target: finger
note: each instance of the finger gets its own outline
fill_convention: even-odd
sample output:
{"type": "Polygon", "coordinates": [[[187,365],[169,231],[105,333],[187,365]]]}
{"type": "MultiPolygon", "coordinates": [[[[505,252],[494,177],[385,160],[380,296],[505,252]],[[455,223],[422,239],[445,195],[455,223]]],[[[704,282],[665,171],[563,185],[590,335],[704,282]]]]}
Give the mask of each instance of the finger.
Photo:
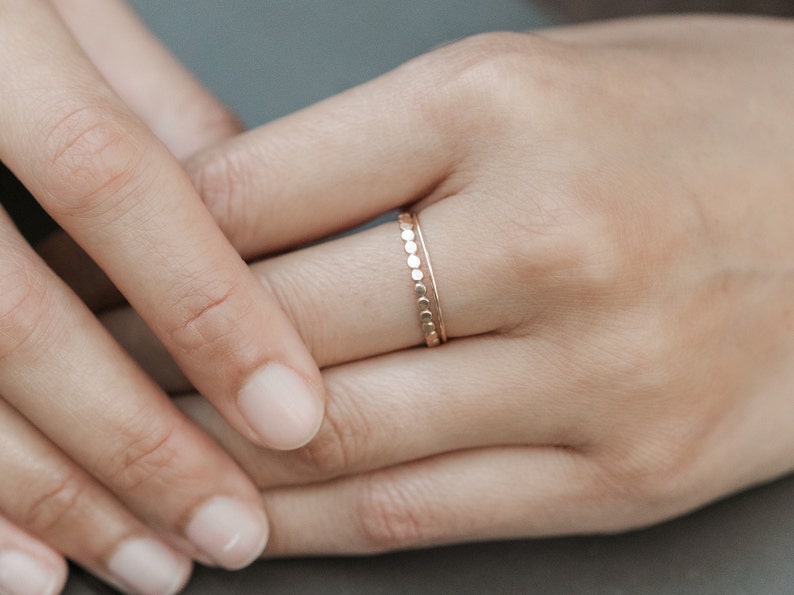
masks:
{"type": "Polygon", "coordinates": [[[554,535],[611,530],[616,528],[604,521],[609,510],[624,523],[635,521],[625,502],[612,502],[597,496],[598,480],[588,461],[563,449],[511,447],[459,452],[323,484],[271,490],[263,494],[266,507],[276,521],[265,556],[364,554],[458,542],[554,535]]]}
{"type": "Polygon", "coordinates": [[[220,566],[235,568],[251,562],[263,548],[267,530],[256,491],[246,476],[220,448],[181,415],[167,398],[109,337],[88,310],[57,279],[15,233],[6,217],[0,220],[0,275],[4,286],[0,309],[0,394],[76,462],[116,493],[140,518],[184,543],[185,539],[220,566]],[[74,431],[76,420],[85,431],[74,431]]]}
{"type": "MultiPolygon", "coordinates": [[[[239,133],[243,125],[226,107],[197,81],[151,33],[127,5],[119,0],[53,0],[54,5],[90,59],[123,100],[166,145],[177,158],[183,159],[199,150],[239,133]]],[[[61,232],[41,242],[37,249],[53,270],[95,311],[124,301],[120,294],[102,271],[71,238],[61,232]]]]}
{"type": "Polygon", "coordinates": [[[9,521],[49,544],[96,575],[125,590],[149,594],[174,593],[183,587],[190,573],[190,561],[166,545],[151,531],[134,518],[108,493],[43,437],[4,402],[0,399],[0,477],[0,509],[9,521]]]}
{"type": "Polygon", "coordinates": [[[0,62],[0,80],[15,87],[0,118],[0,156],[71,236],[81,244],[146,320],[193,382],[219,409],[237,430],[265,445],[283,448],[299,447],[314,435],[322,419],[322,390],[318,369],[283,313],[253,277],[207,213],[181,167],[105,85],[42,1],[2,0],[4,15],[0,27],[14,43],[15,60],[0,62]],[[43,63],[36,40],[41,31],[47,31],[49,55],[43,63]]]}
{"type": "MultiPolygon", "coordinates": [[[[555,314],[564,306],[579,278],[582,261],[577,244],[564,234],[529,234],[501,208],[498,194],[490,196],[495,206],[485,211],[480,207],[487,196],[472,187],[467,195],[457,195],[431,205],[422,212],[421,224],[445,320],[447,335],[452,339],[492,333],[509,334],[531,328],[534,335],[558,326],[555,314]]],[[[255,263],[251,269],[283,308],[321,368],[403,349],[424,343],[417,298],[397,220],[356,234],[255,263]]],[[[155,377],[174,392],[188,389],[157,342],[132,312],[118,312],[101,317],[118,341],[155,377]]]]}
{"type": "Polygon", "coordinates": [[[460,192],[485,170],[482,161],[489,156],[496,162],[493,171],[504,171],[504,154],[496,149],[503,137],[508,147],[528,146],[537,155],[537,139],[529,135],[509,135],[516,130],[530,130],[545,118],[541,92],[533,102],[533,93],[545,84],[534,85],[531,76],[517,78],[513,74],[516,59],[525,65],[527,55],[539,56],[538,46],[552,42],[524,34],[486,34],[444,47],[420,57],[379,78],[313,106],[208,149],[188,161],[188,171],[208,207],[235,247],[246,257],[275,252],[351,228],[389,210],[419,201],[429,204],[460,192]],[[524,109],[515,110],[517,95],[524,109]]]}
{"type": "MultiPolygon", "coordinates": [[[[215,219],[240,253],[247,257],[280,250],[351,227],[395,207],[415,201],[433,191],[441,194],[455,192],[454,187],[440,186],[460,159],[459,131],[467,127],[469,110],[458,104],[458,89],[465,66],[462,60],[447,61],[434,55],[410,62],[391,73],[304,110],[208,149],[187,163],[190,175],[215,219]]],[[[455,55],[454,48],[444,53],[455,55]]]]}
{"type": "Polygon", "coordinates": [[[0,592],[10,595],[52,595],[59,592],[63,589],[67,574],[67,568],[63,559],[58,553],[18,528],[0,515],[0,592]]]}
{"type": "Polygon", "coordinates": [[[453,451],[513,444],[544,446],[551,444],[583,449],[602,423],[598,405],[571,407],[571,397],[575,394],[580,402],[588,399],[585,379],[571,369],[557,347],[540,340],[523,345],[510,338],[496,337],[460,341],[436,350],[417,349],[332,368],[324,372],[328,395],[326,416],[315,440],[300,449],[288,452],[268,452],[240,438],[201,398],[179,398],[176,404],[225,447],[262,488],[290,484],[310,483],[366,472],[453,451]]]}
{"type": "Polygon", "coordinates": [[[193,76],[177,60],[148,29],[126,3],[120,0],[51,0],[82,48],[110,85],[129,106],[180,160],[199,150],[239,133],[242,127],[238,119],[193,76]]]}

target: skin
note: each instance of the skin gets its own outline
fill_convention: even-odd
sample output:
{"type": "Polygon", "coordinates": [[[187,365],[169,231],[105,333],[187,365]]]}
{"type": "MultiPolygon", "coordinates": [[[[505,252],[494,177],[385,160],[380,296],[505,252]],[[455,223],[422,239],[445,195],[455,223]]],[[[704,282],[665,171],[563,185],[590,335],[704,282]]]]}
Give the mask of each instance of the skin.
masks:
{"type": "Polygon", "coordinates": [[[311,439],[322,416],[322,380],[311,356],[277,304],[261,286],[215,224],[177,160],[240,131],[238,121],[182,69],[120,1],[111,0],[0,0],[0,36],[4,53],[0,65],[0,158],[71,237],[56,239],[41,247],[40,255],[59,254],[70,264],[49,266],[26,243],[3,212],[0,220],[0,419],[0,553],[21,552],[35,560],[57,588],[65,582],[65,556],[123,590],[142,590],[116,571],[114,555],[133,540],[148,540],[172,562],[171,588],[154,588],[148,592],[173,592],[188,579],[192,558],[230,568],[241,567],[259,555],[267,535],[267,522],[257,488],[230,456],[186,418],[115,342],[90,311],[108,300],[102,289],[74,293],[62,280],[78,269],[84,280],[101,278],[102,269],[128,301],[135,306],[193,383],[209,396],[237,430],[261,446],[295,447],[311,439]],[[279,418],[251,420],[238,406],[238,394],[255,371],[274,361],[292,368],[313,390],[310,415],[287,442],[270,441],[252,426],[281,428],[279,418]],[[257,539],[226,551],[210,548],[189,531],[197,513],[219,497],[249,518],[257,539]]]}
{"type": "MultiPolygon", "coordinates": [[[[263,452],[242,439],[198,396],[180,404],[227,448],[260,485],[273,528],[266,556],[365,553],[471,540],[618,531],[658,522],[794,470],[794,233],[794,117],[794,26],[790,21],[689,16],[626,21],[541,32],[537,35],[487,34],[439,49],[361,87],[204,151],[187,165],[209,208],[237,249],[249,258],[281,252],[418,201],[451,340],[436,349],[415,348],[423,343],[397,222],[252,263],[252,270],[288,314],[322,368],[328,391],[327,416],[315,440],[293,453],[263,452]]],[[[159,362],[148,370],[174,393],[188,389],[129,311],[117,310],[103,320],[135,357],[159,362]]]]}

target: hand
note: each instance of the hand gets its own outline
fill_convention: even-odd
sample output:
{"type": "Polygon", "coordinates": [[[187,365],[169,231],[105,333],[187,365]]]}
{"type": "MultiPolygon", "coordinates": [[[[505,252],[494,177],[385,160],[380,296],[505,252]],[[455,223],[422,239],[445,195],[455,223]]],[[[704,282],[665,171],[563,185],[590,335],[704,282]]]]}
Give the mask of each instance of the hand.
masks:
{"type": "MultiPolygon", "coordinates": [[[[329,394],[325,421],[315,441],[292,453],[264,452],[236,436],[202,399],[187,400],[183,407],[218,439],[259,482],[273,527],[269,555],[366,552],[458,541],[622,530],[660,521],[794,469],[794,232],[794,24],[784,21],[699,17],[629,21],[525,35],[495,33],[445,47],[373,82],[204,152],[188,166],[208,205],[231,240],[245,256],[274,253],[334,233],[418,200],[450,340],[440,348],[422,349],[416,302],[396,222],[256,263],[251,268],[291,318],[320,364],[329,394]]],[[[184,389],[129,312],[115,311],[103,320],[137,358],[149,355],[149,371],[178,391],[184,389]]]]}
{"type": "MultiPolygon", "coordinates": [[[[234,427],[259,444],[282,448],[299,446],[314,435],[322,414],[319,373],[297,334],[214,224],[176,158],[239,131],[235,120],[176,63],[119,1],[113,0],[0,0],[0,41],[0,158],[142,312],[194,383],[213,400],[234,427]]],[[[0,479],[0,592],[53,592],[64,582],[63,554],[122,589],[146,593],[174,592],[188,579],[191,557],[229,568],[242,567],[260,554],[267,536],[267,524],[256,487],[230,457],[189,421],[113,341],[86,307],[25,243],[4,214],[0,218],[0,479]]]]}

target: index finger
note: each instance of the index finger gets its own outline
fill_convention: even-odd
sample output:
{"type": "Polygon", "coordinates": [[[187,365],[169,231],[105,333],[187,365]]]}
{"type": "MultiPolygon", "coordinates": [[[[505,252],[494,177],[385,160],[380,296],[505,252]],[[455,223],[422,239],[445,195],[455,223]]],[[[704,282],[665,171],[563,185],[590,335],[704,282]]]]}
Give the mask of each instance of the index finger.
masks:
{"type": "Polygon", "coordinates": [[[110,85],[126,103],[168,147],[178,159],[186,158],[202,148],[210,146],[241,131],[242,123],[187,70],[182,65],[152,33],[123,0],[51,0],[52,4],[90,59],[110,85]]]}
{"type": "Polygon", "coordinates": [[[110,89],[76,45],[48,4],[42,0],[0,0],[0,35],[7,58],[0,61],[0,93],[4,99],[0,113],[0,157],[26,185],[41,204],[99,264],[163,342],[197,388],[212,401],[233,427],[258,443],[279,448],[297,448],[312,438],[322,420],[322,388],[318,369],[288,319],[255,279],[213,221],[177,161],[110,89]],[[46,44],[39,38],[46,31],[46,44]]]}

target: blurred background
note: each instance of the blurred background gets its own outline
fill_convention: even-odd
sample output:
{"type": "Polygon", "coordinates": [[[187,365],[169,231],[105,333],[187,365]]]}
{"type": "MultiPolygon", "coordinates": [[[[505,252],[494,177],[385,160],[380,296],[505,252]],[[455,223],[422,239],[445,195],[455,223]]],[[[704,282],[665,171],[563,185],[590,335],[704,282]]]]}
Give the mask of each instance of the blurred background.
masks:
{"type": "Polygon", "coordinates": [[[193,0],[189,2],[154,0],[133,0],[132,4],[155,31],[192,70],[251,126],[260,124],[375,77],[441,44],[487,30],[523,30],[541,27],[553,23],[551,17],[526,0],[401,0],[392,2],[375,0],[228,0],[193,0]]]}
{"type": "Polygon", "coordinates": [[[483,31],[536,29],[558,23],[659,12],[700,11],[750,12],[794,15],[794,0],[542,0],[535,2],[524,0],[277,0],[131,0],[148,24],[195,73],[251,126],[258,125],[374,77],[438,45],[483,31]]]}

